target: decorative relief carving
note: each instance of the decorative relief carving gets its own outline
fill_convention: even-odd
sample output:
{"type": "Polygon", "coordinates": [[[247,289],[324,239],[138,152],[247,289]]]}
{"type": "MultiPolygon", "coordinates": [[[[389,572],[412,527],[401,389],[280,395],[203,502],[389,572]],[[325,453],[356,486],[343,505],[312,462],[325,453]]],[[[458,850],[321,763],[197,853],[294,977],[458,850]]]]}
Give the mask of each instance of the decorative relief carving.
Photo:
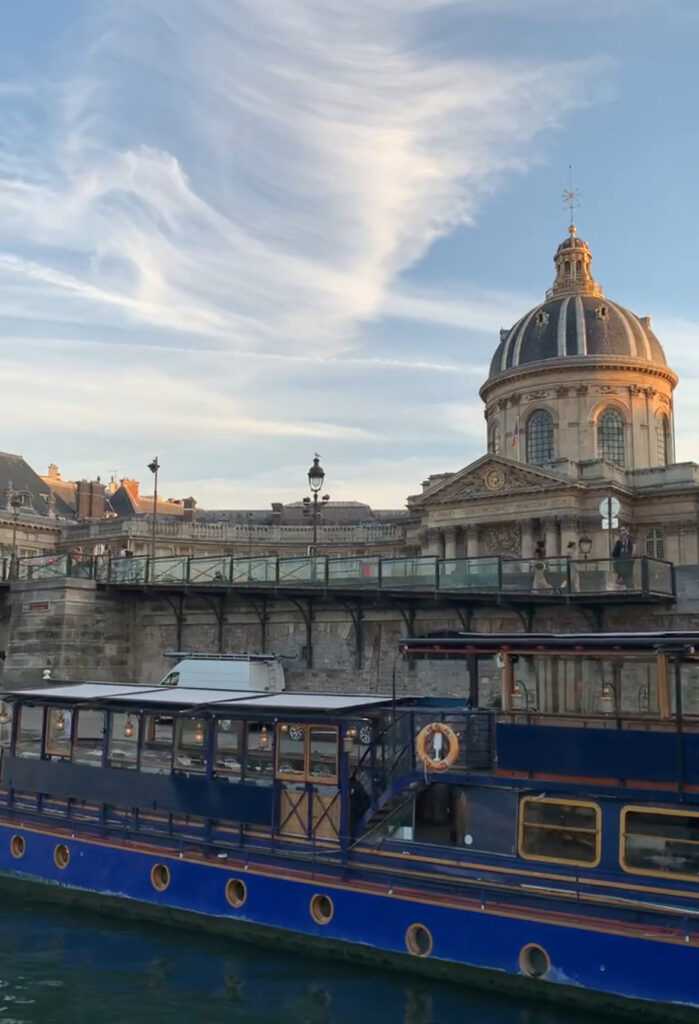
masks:
{"type": "Polygon", "coordinates": [[[589,388],[589,384],[578,384],[575,390],[578,395],[584,395],[588,394],[589,388]]]}
{"type": "Polygon", "coordinates": [[[556,395],[559,397],[566,397],[569,393],[569,388],[565,386],[560,386],[556,388],[556,395]]]}
{"type": "Polygon", "coordinates": [[[518,406],[521,401],[521,395],[516,394],[509,397],[509,406],[518,406]]]}
{"type": "Polygon", "coordinates": [[[599,393],[604,394],[615,394],[619,392],[619,388],[615,386],[609,385],[600,385],[597,389],[599,393]]]}
{"type": "Polygon", "coordinates": [[[547,399],[549,392],[546,390],[540,389],[531,392],[526,395],[526,400],[538,400],[547,399]]]}
{"type": "Polygon", "coordinates": [[[644,392],[647,397],[652,399],[657,393],[655,388],[651,387],[644,388],[644,392]]]}
{"type": "Polygon", "coordinates": [[[521,532],[519,524],[506,524],[497,526],[487,527],[484,532],[485,549],[490,553],[504,556],[508,555],[518,557],[521,551],[521,532]]]}
{"type": "Polygon", "coordinates": [[[643,389],[639,385],[635,384],[628,385],[628,390],[629,394],[633,396],[637,396],[643,393],[643,389]]]}

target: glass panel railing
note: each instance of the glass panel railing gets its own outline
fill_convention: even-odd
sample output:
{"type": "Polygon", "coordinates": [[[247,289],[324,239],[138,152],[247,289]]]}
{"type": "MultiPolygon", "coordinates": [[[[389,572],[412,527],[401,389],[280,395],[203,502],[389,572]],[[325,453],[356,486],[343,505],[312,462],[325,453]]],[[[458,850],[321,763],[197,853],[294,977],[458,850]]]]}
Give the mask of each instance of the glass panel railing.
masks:
{"type": "Polygon", "coordinates": [[[619,558],[617,559],[591,559],[576,562],[572,571],[572,588],[574,593],[588,593],[641,592],[643,588],[643,558],[619,558]]]}
{"type": "Polygon", "coordinates": [[[231,564],[231,581],[237,585],[249,583],[272,583],[276,582],[277,562],[276,556],[262,556],[252,557],[234,558],[231,564]]]}
{"type": "Polygon", "coordinates": [[[329,586],[374,587],[378,586],[379,578],[379,559],[377,555],[372,557],[328,559],[327,566],[327,581],[329,586]]]}
{"type": "Polygon", "coordinates": [[[180,557],[165,557],[157,558],[149,562],[149,582],[154,583],[168,583],[183,582],[187,580],[188,559],[184,556],[180,557]]]}
{"type": "Polygon", "coordinates": [[[438,563],[438,585],[440,590],[498,591],[499,587],[499,557],[484,557],[467,559],[451,559],[443,560],[438,563]]]}
{"type": "Polygon", "coordinates": [[[673,595],[673,575],[671,563],[650,558],[645,558],[645,562],[647,577],[646,587],[648,592],[654,594],[662,594],[673,595]]]}
{"type": "Polygon", "coordinates": [[[68,556],[64,554],[49,554],[45,555],[18,558],[17,575],[19,579],[30,580],[46,579],[68,575],[68,556]]]}
{"type": "Polygon", "coordinates": [[[147,580],[148,560],[148,556],[135,556],[112,559],[109,571],[109,579],[111,583],[145,583],[147,580]]]}
{"type": "Polygon", "coordinates": [[[190,559],[189,568],[189,582],[193,584],[228,583],[230,576],[230,557],[195,557],[190,559]]]}
{"type": "Polygon", "coordinates": [[[535,557],[527,559],[502,560],[501,566],[502,580],[502,590],[507,592],[530,593],[559,593],[567,591],[569,584],[568,558],[555,557],[535,557]]]}
{"type": "Polygon", "coordinates": [[[293,558],[279,558],[278,579],[279,586],[300,583],[306,583],[324,586],[326,577],[326,558],[321,556],[293,558]]]}
{"type": "Polygon", "coordinates": [[[419,587],[432,588],[437,588],[437,558],[429,556],[404,559],[383,559],[381,565],[381,573],[382,587],[386,589],[419,587]]]}

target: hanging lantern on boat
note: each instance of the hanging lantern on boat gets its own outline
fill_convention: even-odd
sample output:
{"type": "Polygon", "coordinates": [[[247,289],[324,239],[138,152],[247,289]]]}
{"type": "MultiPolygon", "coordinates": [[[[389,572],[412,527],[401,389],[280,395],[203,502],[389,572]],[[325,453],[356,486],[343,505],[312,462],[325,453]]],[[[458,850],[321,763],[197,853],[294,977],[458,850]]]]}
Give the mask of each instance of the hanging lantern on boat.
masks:
{"type": "Polygon", "coordinates": [[[133,737],[134,727],[132,719],[130,714],[128,714],[124,727],[123,732],[125,738],[129,739],[133,737]]]}
{"type": "Polygon", "coordinates": [[[345,753],[351,753],[354,748],[357,736],[357,729],[349,727],[345,732],[343,740],[343,748],[345,753]]]}
{"type": "Polygon", "coordinates": [[[601,713],[610,714],[615,711],[615,702],[612,687],[606,683],[601,692],[599,704],[601,713]]]}
{"type": "Polygon", "coordinates": [[[268,747],[269,741],[269,737],[268,730],[266,725],[262,725],[259,735],[259,748],[266,750],[268,747]]]}
{"type": "Polygon", "coordinates": [[[519,683],[515,683],[514,687],[511,693],[510,700],[511,708],[514,710],[520,710],[523,706],[523,694],[522,689],[519,683]]]}
{"type": "Polygon", "coordinates": [[[195,724],[194,728],[193,739],[196,744],[202,744],[204,740],[204,725],[202,721],[198,720],[195,724]]]}
{"type": "Polygon", "coordinates": [[[55,728],[57,733],[62,733],[65,729],[66,723],[64,713],[60,709],[55,720],[55,728]]]}
{"type": "Polygon", "coordinates": [[[6,725],[10,721],[10,717],[6,707],[3,703],[0,707],[0,725],[6,725]]]}

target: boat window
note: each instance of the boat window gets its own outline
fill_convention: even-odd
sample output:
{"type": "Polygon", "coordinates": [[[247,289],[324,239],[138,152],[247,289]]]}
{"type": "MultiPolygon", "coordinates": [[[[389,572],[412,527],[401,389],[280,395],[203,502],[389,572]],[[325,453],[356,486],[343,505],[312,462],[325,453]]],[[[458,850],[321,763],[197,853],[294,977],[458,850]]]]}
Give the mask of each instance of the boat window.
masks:
{"type": "Polygon", "coordinates": [[[46,732],[46,753],[53,757],[70,758],[71,748],[72,712],[65,708],[50,708],[47,713],[46,732]]]}
{"type": "Polygon", "coordinates": [[[103,752],[104,712],[86,709],[81,709],[77,714],[77,718],[72,753],[72,759],[74,763],[91,765],[101,765],[103,752]]]}
{"type": "Polygon", "coordinates": [[[274,733],[267,723],[248,723],[247,730],[247,755],[245,765],[246,781],[253,782],[262,785],[271,785],[273,780],[274,754],[274,746],[273,741],[274,733]]]}
{"type": "Polygon", "coordinates": [[[169,773],[172,768],[172,760],[174,733],[173,717],[149,715],[144,718],[144,736],[141,754],[140,767],[142,771],[157,773],[169,773]]]}
{"type": "Polygon", "coordinates": [[[305,725],[296,723],[281,723],[278,728],[277,777],[286,780],[336,784],[338,771],[338,729],[334,726],[305,725]]]}
{"type": "Polygon", "coordinates": [[[526,858],[591,866],[599,862],[600,849],[600,810],[598,805],[589,802],[561,800],[537,797],[524,797],[520,804],[519,854],[526,858]]]}
{"type": "Polygon", "coordinates": [[[15,752],[16,756],[40,758],[41,754],[41,746],[44,718],[44,707],[23,705],[18,711],[19,716],[15,752]]]}
{"type": "Polygon", "coordinates": [[[621,818],[621,864],[626,871],[647,874],[683,877],[696,881],[699,872],[699,813],[666,811],[662,809],[623,808],[621,818]]]}
{"type": "Polygon", "coordinates": [[[175,768],[183,771],[202,772],[206,770],[205,742],[206,730],[206,724],[202,718],[185,718],[177,720],[176,726],[175,768]]]}
{"type": "Polygon", "coordinates": [[[14,713],[14,707],[9,704],[0,703],[0,750],[6,750],[9,752],[11,745],[12,729],[12,725],[14,713]]]}
{"type": "Polygon", "coordinates": [[[112,712],[110,718],[108,748],[108,757],[111,767],[136,768],[138,759],[138,743],[140,728],[140,722],[139,717],[130,713],[112,712]]]}
{"type": "Polygon", "coordinates": [[[277,766],[277,774],[278,778],[304,780],[306,775],[306,727],[302,725],[284,723],[279,726],[278,731],[277,766]]]}
{"type": "Polygon", "coordinates": [[[163,686],[174,687],[178,686],[180,677],[180,671],[173,671],[166,676],[162,681],[160,685],[163,686]]]}
{"type": "Polygon", "coordinates": [[[311,781],[337,783],[338,767],[338,736],[337,729],[333,727],[311,726],[309,730],[309,775],[311,781]]]}
{"type": "Polygon", "coordinates": [[[242,722],[229,719],[218,719],[215,724],[215,745],[214,774],[232,776],[237,778],[241,777],[242,727],[242,722]]]}

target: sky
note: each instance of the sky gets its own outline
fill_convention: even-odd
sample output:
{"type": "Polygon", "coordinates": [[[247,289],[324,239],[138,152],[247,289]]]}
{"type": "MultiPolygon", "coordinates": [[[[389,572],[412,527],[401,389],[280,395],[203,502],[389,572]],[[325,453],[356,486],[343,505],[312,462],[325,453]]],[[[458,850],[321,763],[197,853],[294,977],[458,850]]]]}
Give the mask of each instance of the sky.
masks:
{"type": "Polygon", "coordinates": [[[158,454],[164,496],[195,496],[203,508],[260,508],[305,497],[312,455],[319,452],[331,498],[399,509],[429,474],[460,469],[486,451],[483,407],[478,395],[500,332],[541,299],[553,276],[552,256],[569,223],[561,198],[571,164],[580,199],[575,222],[594,252],[593,273],[612,299],[652,319],[670,364],[681,376],[676,395],[677,458],[699,461],[699,315],[697,291],[699,120],[696,115],[699,4],[694,0],[103,0],[24,0],[2,6],[0,40],[0,239],[1,449],[21,454],[41,473],[53,461],[66,479],[133,476],[150,490],[149,461],[158,454]]]}

